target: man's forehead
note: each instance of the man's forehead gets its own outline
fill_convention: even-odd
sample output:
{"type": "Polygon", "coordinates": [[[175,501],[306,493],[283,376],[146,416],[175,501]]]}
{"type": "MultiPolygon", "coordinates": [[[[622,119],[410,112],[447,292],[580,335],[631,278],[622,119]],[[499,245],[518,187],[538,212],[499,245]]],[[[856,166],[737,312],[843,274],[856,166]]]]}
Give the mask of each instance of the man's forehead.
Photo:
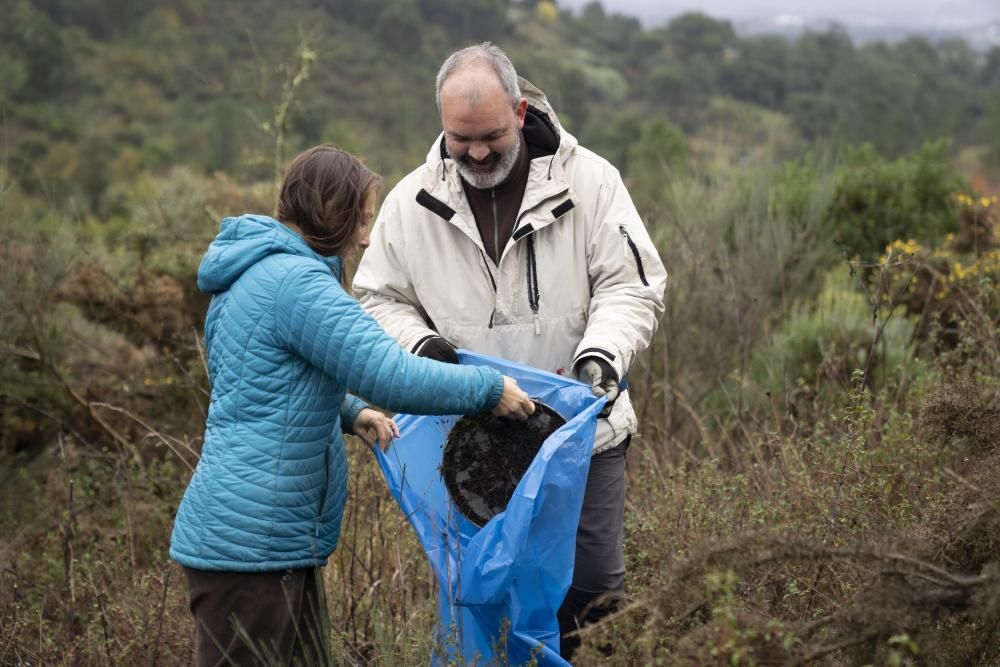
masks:
{"type": "Polygon", "coordinates": [[[469,104],[477,104],[490,100],[498,95],[507,96],[497,75],[491,68],[479,65],[469,65],[456,71],[441,85],[441,99],[450,99],[456,101],[463,101],[469,104]]]}

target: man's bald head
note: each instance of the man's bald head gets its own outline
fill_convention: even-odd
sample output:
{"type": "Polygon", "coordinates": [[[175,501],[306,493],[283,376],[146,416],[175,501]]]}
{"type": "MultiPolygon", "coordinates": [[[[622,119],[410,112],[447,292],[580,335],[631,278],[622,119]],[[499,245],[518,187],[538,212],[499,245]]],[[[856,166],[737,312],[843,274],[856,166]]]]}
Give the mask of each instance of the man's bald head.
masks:
{"type": "Polygon", "coordinates": [[[522,96],[519,88],[516,70],[506,54],[498,47],[487,41],[455,52],[445,60],[438,73],[436,83],[436,97],[439,111],[442,105],[442,94],[465,96],[468,104],[479,104],[484,96],[491,96],[495,91],[490,89],[498,86],[509,100],[512,107],[517,106],[522,96]]]}
{"type": "MultiPolygon", "coordinates": [[[[494,70],[486,64],[477,62],[470,62],[459,67],[443,82],[438,94],[439,111],[447,106],[463,106],[470,107],[482,104],[503,104],[509,102],[509,98],[494,70]]],[[[509,106],[514,106],[517,100],[513,100],[509,106]]]]}

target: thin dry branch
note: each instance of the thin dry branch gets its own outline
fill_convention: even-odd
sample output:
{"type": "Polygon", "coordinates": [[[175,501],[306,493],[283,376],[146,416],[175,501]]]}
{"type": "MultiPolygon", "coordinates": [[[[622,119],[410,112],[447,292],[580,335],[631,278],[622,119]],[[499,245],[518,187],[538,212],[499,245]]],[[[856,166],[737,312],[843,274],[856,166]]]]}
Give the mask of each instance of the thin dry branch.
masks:
{"type": "Polygon", "coordinates": [[[177,447],[181,447],[185,449],[187,453],[197,461],[199,457],[198,453],[185,443],[177,438],[168,438],[155,429],[139,417],[126,409],[103,402],[93,402],[88,404],[95,408],[103,408],[123,415],[129,418],[141,426],[151,435],[157,439],[180,459],[183,464],[193,473],[195,467],[186,460],[183,454],[179,451],[177,447]],[[177,446],[171,442],[172,439],[177,446]]]}

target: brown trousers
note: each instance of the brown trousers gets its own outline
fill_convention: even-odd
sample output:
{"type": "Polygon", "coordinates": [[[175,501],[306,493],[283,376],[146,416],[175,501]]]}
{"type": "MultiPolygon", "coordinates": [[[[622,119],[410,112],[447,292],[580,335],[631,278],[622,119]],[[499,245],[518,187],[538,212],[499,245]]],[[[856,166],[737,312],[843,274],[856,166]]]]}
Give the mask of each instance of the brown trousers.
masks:
{"type": "Polygon", "coordinates": [[[196,663],[197,667],[327,665],[331,663],[328,636],[330,628],[321,568],[314,568],[258,573],[228,572],[213,572],[184,568],[189,584],[190,608],[196,623],[196,663]]]}

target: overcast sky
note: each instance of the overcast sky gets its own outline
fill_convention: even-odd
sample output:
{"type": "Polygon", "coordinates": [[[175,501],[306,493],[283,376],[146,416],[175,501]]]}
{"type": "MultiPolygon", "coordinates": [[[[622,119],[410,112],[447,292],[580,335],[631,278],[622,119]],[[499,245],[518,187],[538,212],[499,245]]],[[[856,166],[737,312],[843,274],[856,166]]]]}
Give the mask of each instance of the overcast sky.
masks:
{"type": "MultiPolygon", "coordinates": [[[[661,24],[669,17],[685,11],[700,10],[713,16],[740,21],[783,15],[787,17],[801,16],[807,19],[828,19],[849,25],[891,24],[921,28],[959,28],[1000,24],[1000,0],[813,0],[809,2],[790,0],[601,0],[605,9],[639,17],[651,25],[661,24]]],[[[587,4],[588,0],[556,0],[560,6],[577,8],[587,4]]]]}

